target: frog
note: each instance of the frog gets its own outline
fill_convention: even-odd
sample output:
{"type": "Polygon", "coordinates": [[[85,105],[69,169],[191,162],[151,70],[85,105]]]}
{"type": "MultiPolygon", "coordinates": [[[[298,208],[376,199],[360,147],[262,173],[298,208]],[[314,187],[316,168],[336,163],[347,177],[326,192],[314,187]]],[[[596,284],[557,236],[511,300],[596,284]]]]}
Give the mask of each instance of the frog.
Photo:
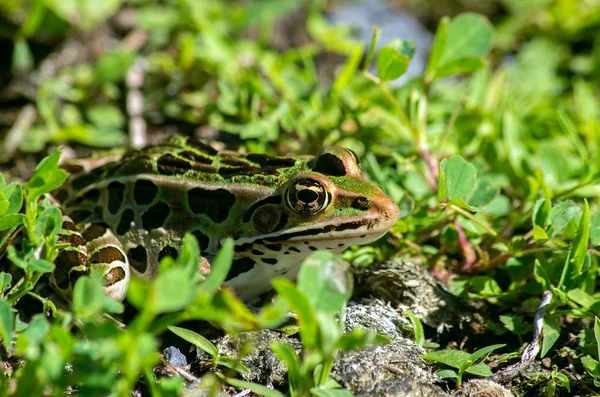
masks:
{"type": "Polygon", "coordinates": [[[58,242],[63,248],[58,255],[55,269],[50,276],[50,286],[66,299],[72,299],[74,283],[82,274],[101,273],[105,292],[110,298],[120,301],[125,298],[131,277],[152,280],[158,275],[160,261],[167,256],[178,258],[185,234],[191,234],[197,240],[202,256],[199,272],[206,274],[225,240],[231,237],[234,247],[233,261],[224,283],[243,301],[253,300],[271,289],[271,280],[280,276],[294,281],[304,260],[315,251],[324,250],[339,254],[350,246],[370,243],[380,238],[398,222],[400,215],[398,205],[379,187],[362,177],[360,161],[354,151],[337,146],[327,147],[315,156],[278,156],[260,153],[244,153],[228,150],[218,150],[208,143],[186,136],[174,135],[161,143],[134,150],[107,159],[72,162],[62,165],[71,176],[52,196],[64,213],[58,242]]]}

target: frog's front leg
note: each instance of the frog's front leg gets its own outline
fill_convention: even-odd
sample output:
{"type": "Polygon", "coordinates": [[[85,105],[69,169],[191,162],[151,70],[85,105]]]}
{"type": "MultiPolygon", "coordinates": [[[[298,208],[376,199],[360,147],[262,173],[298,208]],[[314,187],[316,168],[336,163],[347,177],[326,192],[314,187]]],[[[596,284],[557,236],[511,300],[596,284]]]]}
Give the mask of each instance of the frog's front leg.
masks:
{"type": "Polygon", "coordinates": [[[100,221],[96,222],[84,222],[76,226],[69,216],[63,216],[63,222],[59,237],[58,243],[69,244],[60,253],[56,261],[57,267],[50,277],[50,285],[67,300],[72,300],[73,286],[80,276],[89,272],[97,272],[102,274],[105,293],[111,298],[119,301],[123,300],[126,294],[131,273],[128,259],[120,242],[106,224],[100,221]]]}

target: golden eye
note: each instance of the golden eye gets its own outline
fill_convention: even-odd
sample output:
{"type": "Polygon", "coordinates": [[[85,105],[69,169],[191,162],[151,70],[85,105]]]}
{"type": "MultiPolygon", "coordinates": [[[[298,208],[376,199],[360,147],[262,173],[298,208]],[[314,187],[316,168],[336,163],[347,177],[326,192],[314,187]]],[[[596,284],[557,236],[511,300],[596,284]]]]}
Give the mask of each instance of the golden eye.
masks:
{"type": "Polygon", "coordinates": [[[303,179],[297,181],[289,187],[286,196],[286,202],[290,209],[299,214],[304,215],[313,215],[321,211],[329,204],[328,195],[323,185],[318,181],[311,179],[303,179]]]}

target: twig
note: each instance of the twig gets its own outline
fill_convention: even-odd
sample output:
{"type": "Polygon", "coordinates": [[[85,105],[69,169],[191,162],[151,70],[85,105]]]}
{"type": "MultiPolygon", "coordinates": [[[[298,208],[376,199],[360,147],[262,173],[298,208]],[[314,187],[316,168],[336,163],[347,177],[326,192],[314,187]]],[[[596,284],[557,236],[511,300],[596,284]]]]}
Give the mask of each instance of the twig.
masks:
{"type": "Polygon", "coordinates": [[[7,134],[4,143],[2,150],[3,154],[0,159],[0,163],[5,162],[12,158],[15,151],[21,142],[26,138],[28,130],[35,120],[37,113],[34,104],[28,104],[23,107],[19,113],[15,122],[7,134]]]}
{"type": "Polygon", "coordinates": [[[144,99],[140,90],[144,81],[144,74],[146,67],[146,61],[142,58],[138,58],[127,72],[126,81],[127,90],[126,107],[129,118],[129,125],[130,143],[132,147],[141,147],[146,145],[147,141],[147,132],[146,123],[143,117],[144,99]]]}
{"type": "Polygon", "coordinates": [[[544,322],[544,317],[553,297],[552,291],[545,291],[541,302],[535,316],[532,342],[525,348],[521,356],[521,360],[517,363],[510,366],[498,372],[492,376],[492,380],[501,383],[506,383],[513,379],[526,369],[532,364],[540,350],[542,339],[541,340],[544,322]]]}

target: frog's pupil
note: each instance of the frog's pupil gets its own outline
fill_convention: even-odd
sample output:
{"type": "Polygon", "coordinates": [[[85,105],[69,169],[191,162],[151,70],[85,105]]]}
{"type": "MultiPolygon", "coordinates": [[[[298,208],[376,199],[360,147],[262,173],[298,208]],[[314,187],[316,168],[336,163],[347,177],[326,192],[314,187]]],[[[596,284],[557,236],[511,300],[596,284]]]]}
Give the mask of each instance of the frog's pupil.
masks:
{"type": "Polygon", "coordinates": [[[310,189],[303,189],[298,192],[296,196],[298,200],[304,203],[309,204],[315,202],[318,198],[318,193],[310,189]]]}

